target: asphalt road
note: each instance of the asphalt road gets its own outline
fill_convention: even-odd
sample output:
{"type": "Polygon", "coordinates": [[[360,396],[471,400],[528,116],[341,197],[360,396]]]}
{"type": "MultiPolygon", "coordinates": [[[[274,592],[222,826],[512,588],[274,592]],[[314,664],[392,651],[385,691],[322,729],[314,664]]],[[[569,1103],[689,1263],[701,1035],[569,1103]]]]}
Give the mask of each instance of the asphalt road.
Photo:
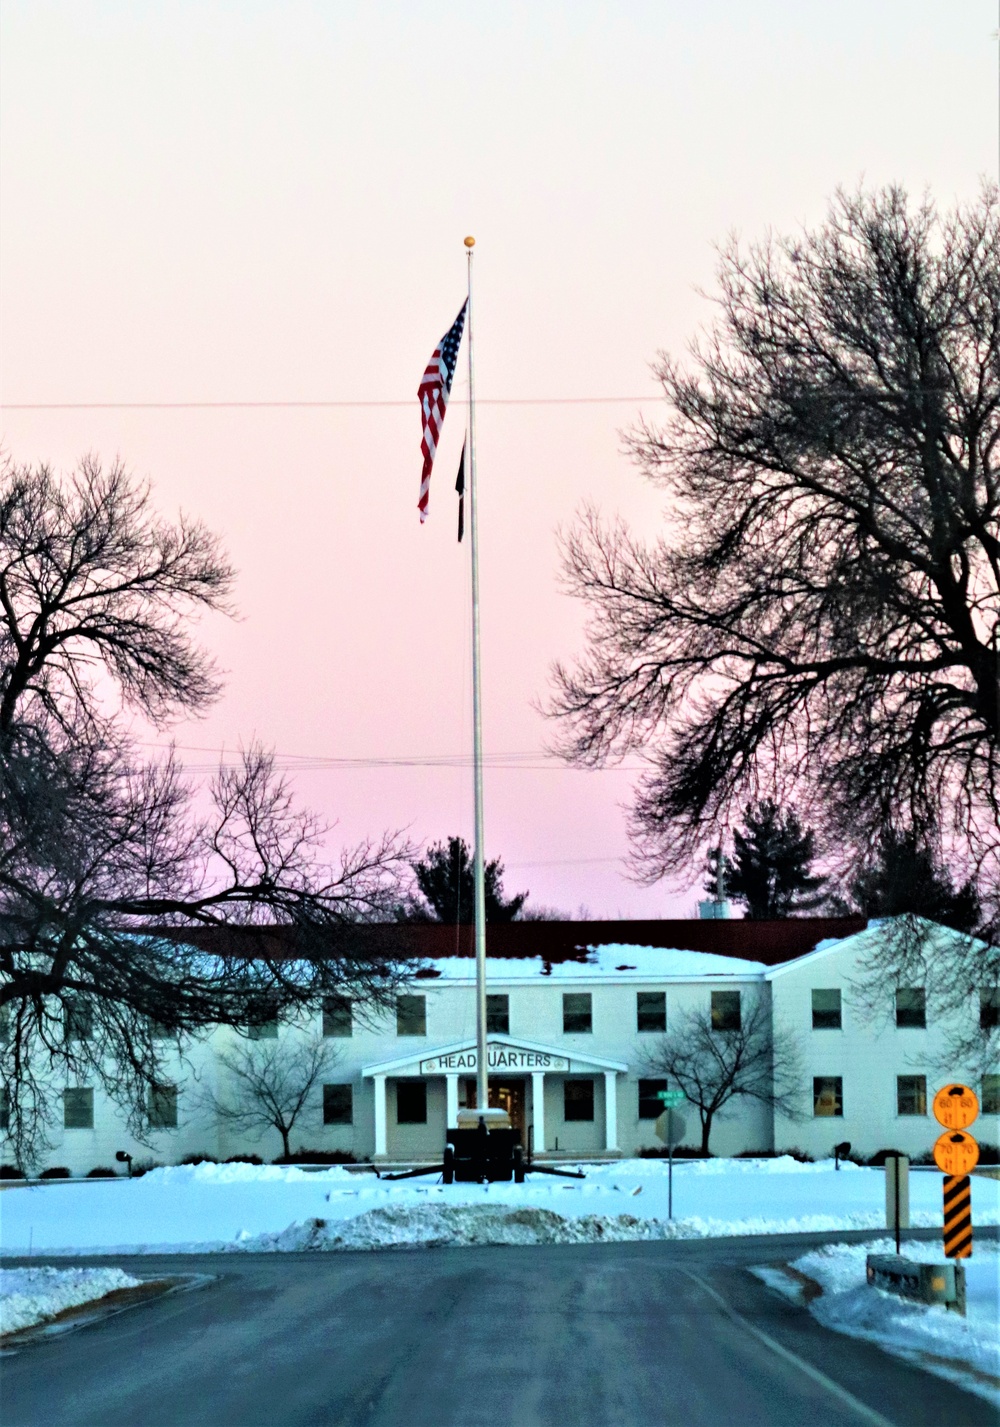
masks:
{"type": "Polygon", "coordinates": [[[312,1255],[249,1255],[115,1259],[140,1277],[187,1271],[220,1275],[208,1289],[147,1304],[71,1334],[33,1344],[0,1359],[0,1421],[7,1427],[427,1427],[749,1427],[941,1427],[998,1427],[1000,1416],[988,1403],[866,1344],[823,1330],[808,1313],[776,1297],[745,1271],[745,1264],[790,1257],[822,1236],[795,1236],[794,1240],[733,1240],[312,1255]]]}

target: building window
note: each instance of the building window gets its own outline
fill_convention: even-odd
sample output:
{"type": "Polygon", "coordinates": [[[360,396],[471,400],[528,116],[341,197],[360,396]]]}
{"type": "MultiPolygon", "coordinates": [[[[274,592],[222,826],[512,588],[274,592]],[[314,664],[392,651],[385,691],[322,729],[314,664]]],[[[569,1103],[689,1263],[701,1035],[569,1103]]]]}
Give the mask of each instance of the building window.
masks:
{"type": "Polygon", "coordinates": [[[64,1109],[64,1129],[94,1129],[94,1093],[92,1088],[68,1088],[63,1091],[64,1109]]]}
{"type": "Polygon", "coordinates": [[[322,1032],[324,1037],[333,1037],[342,1038],[351,1037],[353,1033],[352,1002],[348,996],[334,995],[323,999],[323,1021],[322,1032]]]}
{"type": "Polygon", "coordinates": [[[812,1029],[842,1029],[841,989],[837,988],[830,989],[813,989],[811,993],[812,1003],[812,1029]]]}
{"type": "Polygon", "coordinates": [[[279,1019],[276,1017],[247,1026],[247,1038],[252,1041],[278,1039],[279,1027],[279,1019]]]}
{"type": "Polygon", "coordinates": [[[564,1118],[566,1122],[594,1120],[594,1083],[592,1079],[582,1079],[578,1080],[565,1080],[564,1085],[564,1118]]]}
{"type": "Polygon", "coordinates": [[[982,1082],[981,1111],[984,1114],[1000,1114],[1000,1075],[996,1074],[984,1075],[982,1082]]]}
{"type": "Polygon", "coordinates": [[[564,993],[563,998],[563,1033],[592,1033],[592,997],[590,993],[564,993]]]}
{"type": "Polygon", "coordinates": [[[903,987],[896,990],[896,1027],[901,1028],[924,1028],[926,1024],[926,997],[924,987],[903,987]]]}
{"type": "Polygon", "coordinates": [[[397,997],[397,1025],[396,1032],[398,1036],[426,1036],[426,996],[417,994],[404,994],[397,997]]]}
{"type": "Polygon", "coordinates": [[[178,1124],[178,1093],[176,1087],[163,1085],[149,1090],[147,1104],[148,1118],[151,1129],[169,1129],[176,1128],[178,1124]]]}
{"type": "Polygon", "coordinates": [[[980,1027],[985,1030],[1000,1027],[1000,987],[980,989],[980,1027]]]}
{"type": "Polygon", "coordinates": [[[427,1124],[427,1115],[426,1082],[422,1080],[401,1080],[396,1083],[397,1124],[427,1124]]]}
{"type": "Polygon", "coordinates": [[[711,1026],[713,1031],[741,1030],[741,993],[737,991],[712,991],[711,996],[711,1026]]]}
{"type": "Polygon", "coordinates": [[[487,994],[486,999],[486,1028],[488,1033],[505,1034],[510,1034],[509,997],[505,994],[487,994]]]}
{"type": "Polygon", "coordinates": [[[897,1115],[902,1116],[925,1116],[927,1112],[926,1076],[921,1075],[897,1075],[897,1115]]]}
{"type": "Polygon", "coordinates": [[[666,992],[637,992],[637,1032],[666,1032],[666,992]]]}
{"type": "Polygon", "coordinates": [[[91,1004],[85,997],[75,996],[67,1000],[64,1006],[64,1030],[66,1041],[82,1041],[91,1040],[93,1033],[93,1009],[91,1004]]]}
{"type": "Polygon", "coordinates": [[[323,1084],[323,1125],[353,1125],[353,1091],[351,1083],[345,1084],[323,1084]]]}
{"type": "Polygon", "coordinates": [[[639,1079],[638,1084],[638,1120],[656,1120],[663,1111],[665,1107],[658,1097],[658,1093],[667,1089],[667,1079],[639,1079]]]}
{"type": "Polygon", "coordinates": [[[841,1077],[815,1077],[813,1082],[814,1117],[843,1117],[843,1090],[841,1077]]]}

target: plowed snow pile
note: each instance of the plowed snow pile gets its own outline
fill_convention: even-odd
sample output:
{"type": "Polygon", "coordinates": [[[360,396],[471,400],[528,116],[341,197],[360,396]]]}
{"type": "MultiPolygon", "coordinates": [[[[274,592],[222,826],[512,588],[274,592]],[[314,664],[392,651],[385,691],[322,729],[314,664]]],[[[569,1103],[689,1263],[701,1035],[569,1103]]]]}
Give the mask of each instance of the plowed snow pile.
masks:
{"type": "Polygon", "coordinates": [[[281,1252],[300,1250],[361,1250],[365,1249],[454,1247],[480,1245],[519,1245],[625,1241],[669,1237],[691,1237],[679,1228],[625,1214],[616,1216],[590,1215],[570,1219],[546,1208],[482,1204],[459,1206],[432,1205],[388,1206],[370,1211],[351,1220],[329,1223],[321,1219],[290,1227],[282,1233],[251,1238],[226,1246],[230,1251],[281,1252]]]}
{"type": "Polygon", "coordinates": [[[117,1269],[57,1269],[48,1267],[0,1270],[0,1335],[11,1333],[51,1319],[64,1310],[96,1300],[115,1290],[136,1286],[141,1281],[117,1269]]]}
{"type": "MultiPolygon", "coordinates": [[[[796,1259],[790,1267],[820,1286],[822,1293],[808,1301],[809,1310],[825,1326],[848,1335],[872,1341],[893,1354],[915,1362],[1000,1406],[1000,1259],[996,1242],[976,1242],[972,1258],[965,1261],[967,1292],[967,1316],[963,1317],[941,1305],[924,1305],[869,1286],[866,1280],[866,1257],[868,1253],[894,1254],[894,1243],[888,1239],[862,1244],[831,1244],[796,1259]]],[[[800,1301],[801,1283],[796,1284],[771,1266],[752,1270],[772,1287],[800,1301]]],[[[904,1257],[921,1262],[941,1262],[941,1245],[912,1241],[902,1244],[904,1257]]]]}
{"type": "MultiPolygon", "coordinates": [[[[627,1160],[588,1166],[583,1180],[534,1175],[524,1184],[442,1184],[437,1173],[395,1182],[337,1167],[313,1174],[294,1167],[204,1164],[160,1169],[134,1180],[49,1184],[3,1190],[0,1244],[6,1254],[43,1253],[265,1252],[493,1243],[562,1243],[653,1238],[686,1238],[884,1227],[884,1172],[845,1165],[837,1172],[830,1162],[803,1165],[785,1156],[779,1159],[688,1161],[674,1166],[673,1220],[668,1213],[667,1165],[660,1160],[627,1160]]],[[[911,1177],[911,1219],[915,1227],[941,1225],[941,1175],[915,1172],[911,1177]]],[[[973,1181],[973,1220],[978,1226],[1000,1222],[1000,1181],[978,1178],[973,1181]]]]}

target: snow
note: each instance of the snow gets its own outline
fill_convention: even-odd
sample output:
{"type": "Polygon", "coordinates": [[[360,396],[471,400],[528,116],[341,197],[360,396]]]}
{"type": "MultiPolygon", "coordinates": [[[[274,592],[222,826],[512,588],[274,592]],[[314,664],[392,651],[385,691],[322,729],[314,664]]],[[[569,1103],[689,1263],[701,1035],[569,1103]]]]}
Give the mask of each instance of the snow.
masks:
{"type": "MultiPolygon", "coordinates": [[[[637,980],[675,978],[687,980],[699,976],[726,976],[742,980],[762,975],[768,970],[764,963],[730,956],[680,949],[624,944],[606,944],[594,947],[579,947],[586,960],[547,963],[541,958],[490,958],[491,979],[501,983],[533,981],[538,978],[583,980],[596,979],[637,980]]],[[[442,982],[475,982],[475,962],[473,958],[450,957],[431,960],[426,964],[442,982]]]]}
{"type": "MultiPolygon", "coordinates": [[[[175,1253],[361,1248],[490,1242],[572,1242],[607,1239],[703,1237],[884,1228],[884,1174],[878,1170],[845,1165],[837,1172],[830,1161],[803,1165],[786,1157],[767,1160],[683,1161],[674,1165],[674,1221],[668,1220],[668,1166],[665,1160],[627,1160],[588,1166],[583,1181],[536,1175],[525,1184],[443,1185],[435,1173],[393,1183],[337,1166],[311,1173],[295,1167],[205,1164],[158,1169],[138,1179],[14,1187],[3,1192],[0,1246],[6,1254],[175,1253]]],[[[911,1178],[911,1215],[914,1226],[941,1225],[941,1176],[914,1172],[911,1178]]],[[[973,1217],[977,1225],[1000,1223],[1000,1181],[973,1177],[973,1217]]]]}
{"type": "MultiPolygon", "coordinates": [[[[870,1253],[895,1253],[894,1241],[886,1239],[864,1244],[832,1244],[797,1258],[789,1267],[817,1283],[823,1292],[808,1301],[809,1309],[823,1325],[843,1333],[878,1343],[885,1350],[914,1362],[1000,1405],[1000,1258],[997,1243],[975,1243],[973,1257],[965,1261],[968,1312],[965,1318],[941,1305],[923,1305],[868,1286],[866,1279],[866,1256],[870,1253]]],[[[753,1270],[760,1278],[788,1296],[802,1302],[802,1284],[772,1266],[753,1270]]],[[[923,1262],[944,1262],[940,1244],[903,1242],[904,1257],[923,1262]]]]}
{"type": "Polygon", "coordinates": [[[117,1269],[58,1269],[50,1267],[0,1269],[0,1334],[12,1333],[51,1319],[64,1310],[99,1299],[114,1290],[138,1286],[140,1281],[117,1269]]]}

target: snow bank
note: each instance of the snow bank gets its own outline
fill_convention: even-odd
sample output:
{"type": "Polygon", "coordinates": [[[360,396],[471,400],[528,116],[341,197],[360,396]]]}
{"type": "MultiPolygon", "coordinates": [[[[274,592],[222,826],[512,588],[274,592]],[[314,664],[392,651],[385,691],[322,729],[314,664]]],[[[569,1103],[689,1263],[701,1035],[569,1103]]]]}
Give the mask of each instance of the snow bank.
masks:
{"type": "MultiPolygon", "coordinates": [[[[502,1235],[526,1232],[525,1221],[508,1216],[531,1209],[531,1233],[551,1235],[517,1242],[571,1242],[613,1237],[696,1237],[884,1228],[884,1173],[848,1165],[838,1172],[828,1163],[803,1165],[784,1159],[683,1161],[674,1165],[673,1221],[668,1214],[668,1166],[663,1160],[631,1160],[588,1166],[583,1180],[536,1175],[523,1184],[442,1184],[436,1174],[391,1183],[337,1166],[310,1174],[296,1167],[205,1164],[155,1170],[139,1179],[10,1188],[4,1191],[0,1239],[4,1252],[53,1254],[250,1251],[275,1251],[315,1245],[323,1248],[382,1247],[401,1243],[515,1242],[502,1235]],[[478,1215],[481,1234],[501,1237],[467,1238],[478,1215]]],[[[941,1225],[941,1176],[915,1173],[911,1180],[911,1215],[914,1226],[941,1225]]],[[[1000,1223],[1000,1181],[977,1178],[973,1182],[973,1218],[977,1225],[1000,1223]]]]}
{"type": "MultiPolygon", "coordinates": [[[[834,1244],[812,1251],[795,1260],[790,1267],[818,1285],[822,1293],[810,1299],[800,1279],[797,1283],[774,1268],[754,1269],[755,1274],[787,1295],[806,1302],[814,1316],[828,1328],[877,1343],[882,1348],[949,1379],[1000,1406],[1000,1259],[996,1243],[976,1243],[973,1258],[966,1260],[967,1314],[965,1318],[939,1305],[923,1305],[868,1286],[866,1279],[866,1256],[870,1253],[894,1253],[894,1242],[888,1239],[864,1244],[834,1244]]],[[[905,1256],[921,1262],[942,1262],[943,1255],[938,1244],[906,1242],[903,1246],[905,1256]]]]}
{"type": "MultiPolygon", "coordinates": [[[[542,957],[520,958],[490,957],[491,976],[497,984],[532,981],[540,977],[556,981],[561,979],[584,980],[637,980],[672,977],[687,980],[701,975],[746,979],[762,979],[768,968],[765,963],[720,954],[634,944],[610,943],[598,945],[581,945],[578,950],[586,956],[585,960],[547,962],[542,957]]],[[[475,978],[475,959],[463,957],[447,957],[428,961],[429,968],[444,982],[473,982],[475,978]]]]}
{"type": "Polygon", "coordinates": [[[115,1290],[137,1286],[140,1281],[118,1269],[57,1269],[49,1267],[0,1270],[0,1334],[8,1334],[51,1319],[64,1310],[99,1299],[115,1290]]]}

